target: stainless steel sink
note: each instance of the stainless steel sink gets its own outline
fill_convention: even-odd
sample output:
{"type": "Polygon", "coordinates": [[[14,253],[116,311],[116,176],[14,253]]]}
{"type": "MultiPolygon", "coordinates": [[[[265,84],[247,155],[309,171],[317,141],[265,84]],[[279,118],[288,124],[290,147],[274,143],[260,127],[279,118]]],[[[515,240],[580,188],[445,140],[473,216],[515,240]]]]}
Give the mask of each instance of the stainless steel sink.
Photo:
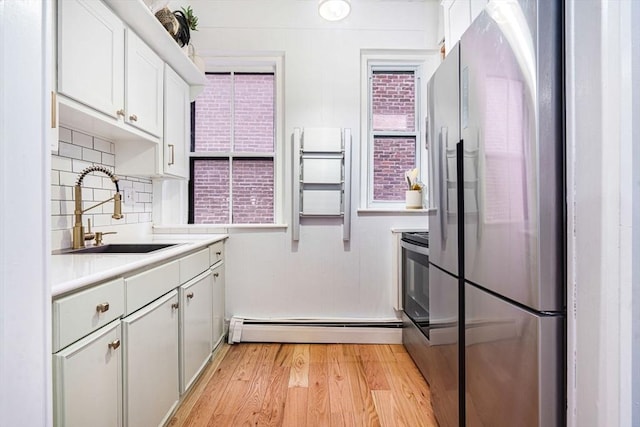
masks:
{"type": "Polygon", "coordinates": [[[97,246],[93,246],[74,250],[65,250],[53,253],[64,254],[140,254],[154,252],[154,251],[177,245],[174,243],[141,243],[139,244],[109,244],[97,246]]]}

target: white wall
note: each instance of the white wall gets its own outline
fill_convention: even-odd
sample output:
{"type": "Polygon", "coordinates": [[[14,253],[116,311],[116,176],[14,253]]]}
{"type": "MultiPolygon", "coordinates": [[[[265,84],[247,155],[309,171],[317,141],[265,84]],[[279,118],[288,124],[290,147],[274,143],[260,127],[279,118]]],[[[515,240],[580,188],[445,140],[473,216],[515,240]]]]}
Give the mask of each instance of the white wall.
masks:
{"type": "Polygon", "coordinates": [[[633,262],[632,257],[632,199],[640,195],[637,179],[632,186],[632,123],[638,112],[633,112],[631,46],[631,1],[620,2],[574,0],[567,3],[567,143],[568,233],[568,426],[625,426],[638,425],[640,419],[633,420],[632,407],[632,320],[638,317],[638,304],[632,305],[633,262]]]}
{"type": "MultiPolygon", "coordinates": [[[[192,32],[192,42],[200,52],[219,56],[284,54],[284,140],[286,147],[284,163],[285,173],[285,222],[291,224],[291,135],[295,127],[348,127],[353,133],[352,201],[355,205],[359,199],[359,149],[364,142],[360,136],[360,49],[437,49],[438,1],[353,1],[351,15],[343,22],[327,23],[318,16],[316,0],[283,0],[266,2],[262,0],[226,1],[192,0],[188,2],[172,2],[171,8],[188,3],[199,18],[198,32],[192,32]]],[[[353,212],[351,242],[343,244],[339,222],[329,220],[307,221],[301,228],[299,245],[292,242],[290,229],[244,231],[231,229],[227,249],[227,294],[228,314],[252,317],[370,318],[379,319],[395,318],[391,300],[392,268],[392,227],[428,227],[426,214],[374,214],[353,212]]]]}
{"type": "Polygon", "coordinates": [[[50,30],[51,3],[35,1],[0,1],[0,198],[2,205],[0,215],[0,426],[51,426],[51,327],[49,275],[50,239],[49,232],[50,223],[49,180],[50,172],[48,130],[50,87],[48,78],[50,30]]]}

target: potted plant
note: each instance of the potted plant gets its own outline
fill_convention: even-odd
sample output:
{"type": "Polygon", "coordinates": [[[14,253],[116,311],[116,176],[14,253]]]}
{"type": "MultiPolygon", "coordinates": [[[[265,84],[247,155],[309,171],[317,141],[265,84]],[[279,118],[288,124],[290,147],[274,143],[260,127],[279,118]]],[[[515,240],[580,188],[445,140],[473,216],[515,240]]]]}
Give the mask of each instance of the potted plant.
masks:
{"type": "Polygon", "coordinates": [[[190,31],[197,31],[198,18],[193,13],[191,6],[189,6],[185,9],[184,7],[180,9],[173,12],[175,16],[179,23],[179,29],[174,37],[181,47],[188,46],[190,39],[190,31]]]}

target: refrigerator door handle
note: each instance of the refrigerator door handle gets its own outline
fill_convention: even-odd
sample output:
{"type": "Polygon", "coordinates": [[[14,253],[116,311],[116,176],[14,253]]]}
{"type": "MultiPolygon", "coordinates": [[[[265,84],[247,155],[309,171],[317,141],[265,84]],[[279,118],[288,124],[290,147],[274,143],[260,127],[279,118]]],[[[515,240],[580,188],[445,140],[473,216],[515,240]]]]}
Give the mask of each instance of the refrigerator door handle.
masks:
{"type": "Polygon", "coordinates": [[[448,144],[448,127],[441,127],[439,135],[438,153],[439,157],[438,173],[440,188],[440,195],[439,200],[440,206],[439,210],[441,231],[442,247],[446,247],[446,243],[448,236],[448,222],[447,218],[448,212],[448,184],[446,172],[447,162],[446,155],[446,151],[448,144]]]}

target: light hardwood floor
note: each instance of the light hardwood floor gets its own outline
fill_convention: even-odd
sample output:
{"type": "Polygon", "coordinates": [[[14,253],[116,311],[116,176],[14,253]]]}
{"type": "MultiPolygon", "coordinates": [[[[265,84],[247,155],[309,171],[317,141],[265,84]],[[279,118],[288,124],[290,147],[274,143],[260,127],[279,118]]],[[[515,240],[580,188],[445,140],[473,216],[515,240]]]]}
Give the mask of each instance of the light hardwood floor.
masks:
{"type": "Polygon", "coordinates": [[[294,427],[317,426],[437,426],[431,407],[429,387],[402,345],[297,344],[263,344],[243,343],[230,346],[226,344],[216,352],[213,359],[169,422],[168,426],[281,426],[294,427]]]}

